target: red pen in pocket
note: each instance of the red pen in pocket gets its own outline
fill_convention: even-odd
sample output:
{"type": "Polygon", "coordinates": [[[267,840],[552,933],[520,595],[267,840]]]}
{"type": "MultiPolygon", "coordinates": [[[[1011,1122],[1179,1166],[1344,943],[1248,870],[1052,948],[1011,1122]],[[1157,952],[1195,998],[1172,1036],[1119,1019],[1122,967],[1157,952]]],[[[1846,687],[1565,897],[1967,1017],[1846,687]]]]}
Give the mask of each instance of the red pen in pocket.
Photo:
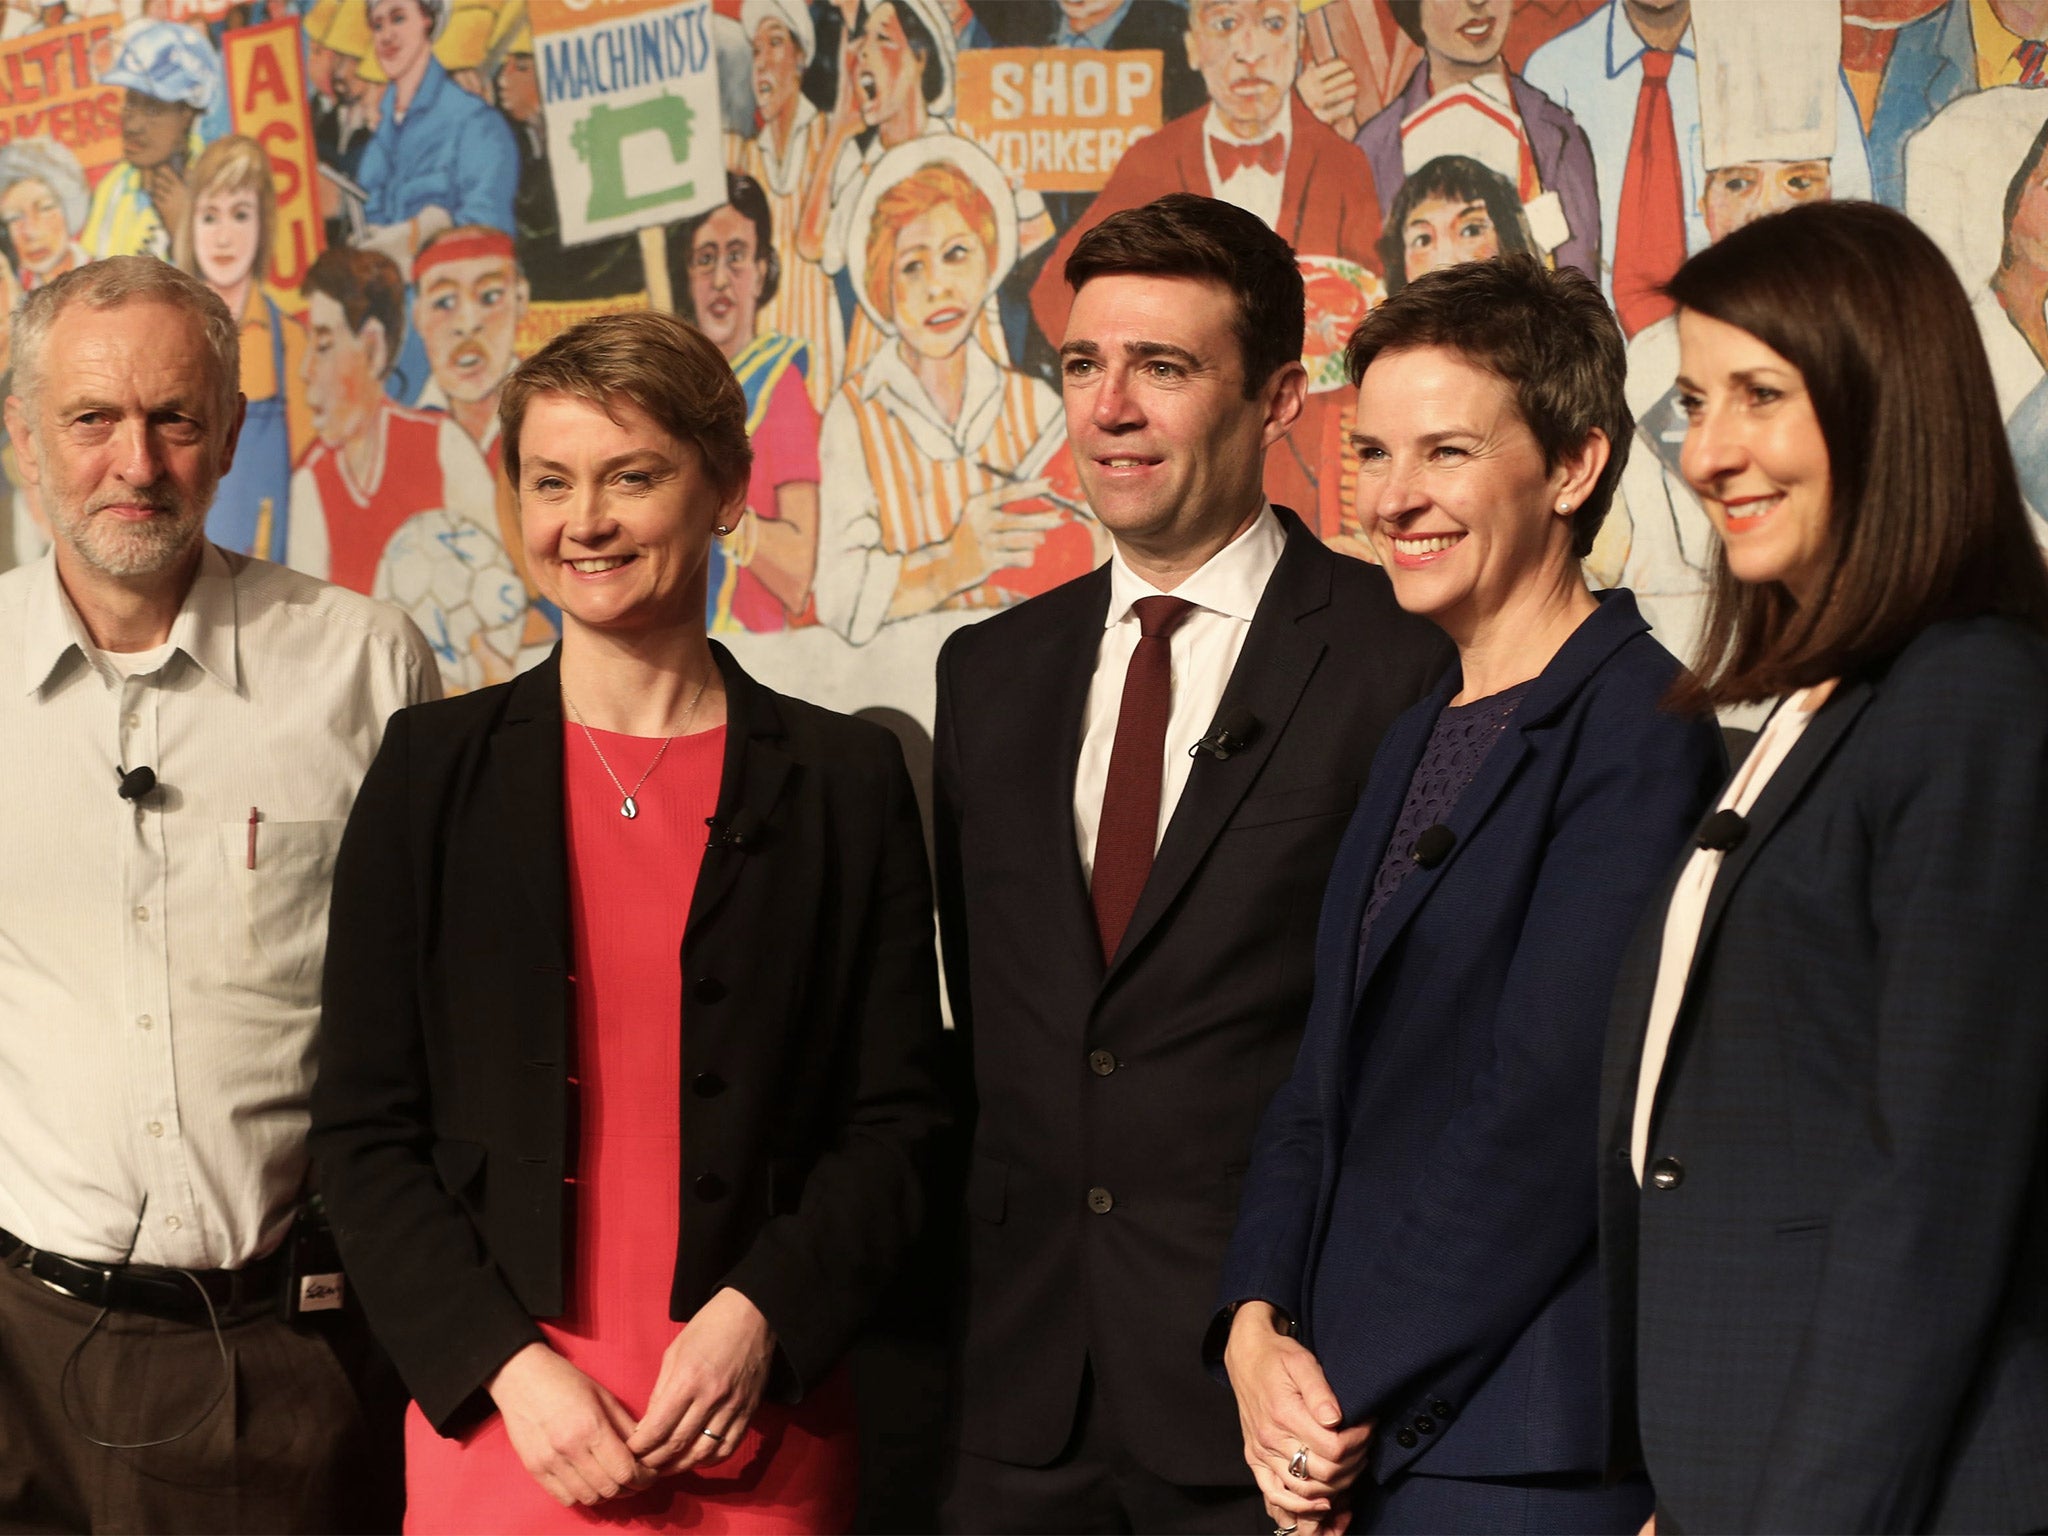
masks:
{"type": "Polygon", "coordinates": [[[254,870],[257,866],[257,842],[259,814],[257,808],[252,806],[249,815],[247,841],[247,869],[254,870]]]}

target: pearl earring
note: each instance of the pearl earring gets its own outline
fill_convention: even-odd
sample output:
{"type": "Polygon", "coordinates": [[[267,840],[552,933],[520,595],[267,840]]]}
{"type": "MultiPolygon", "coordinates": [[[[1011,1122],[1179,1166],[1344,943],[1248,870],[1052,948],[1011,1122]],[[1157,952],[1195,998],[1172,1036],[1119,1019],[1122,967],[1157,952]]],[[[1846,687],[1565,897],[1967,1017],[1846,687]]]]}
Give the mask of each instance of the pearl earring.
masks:
{"type": "Polygon", "coordinates": [[[1569,501],[1559,501],[1557,510],[1561,513],[1568,513],[1572,510],[1569,501]]]}

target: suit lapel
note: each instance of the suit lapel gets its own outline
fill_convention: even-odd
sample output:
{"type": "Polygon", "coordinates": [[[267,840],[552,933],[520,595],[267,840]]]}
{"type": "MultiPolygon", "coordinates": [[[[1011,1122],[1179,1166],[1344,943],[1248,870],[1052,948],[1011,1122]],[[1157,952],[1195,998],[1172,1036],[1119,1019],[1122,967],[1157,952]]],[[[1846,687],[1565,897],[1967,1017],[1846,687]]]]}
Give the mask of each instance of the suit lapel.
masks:
{"type": "Polygon", "coordinates": [[[1085,956],[1087,970],[1099,975],[1102,949],[1076,839],[1073,796],[1088,696],[1101,646],[1110,593],[1109,569],[1106,564],[1076,583],[1074,613],[1057,615],[1040,652],[1042,663],[1014,680],[1014,705],[1018,719],[1029,722],[1032,736],[1050,743],[1053,755],[1047,770],[1020,774],[1011,782],[1028,849],[1040,865],[1035,887],[1050,893],[1045,938],[1053,953],[1085,956]]]}
{"type": "Polygon", "coordinates": [[[716,913],[731,893],[749,859],[758,856],[762,842],[775,838],[782,795],[796,765],[784,747],[784,729],[773,695],[752,680],[721,644],[711,643],[727,692],[728,725],[713,834],[707,841],[685,931],[685,942],[716,913]],[[725,842],[720,835],[748,822],[752,824],[745,846],[725,842]]]}
{"type": "Polygon", "coordinates": [[[1290,93],[1289,108],[1292,114],[1291,130],[1292,138],[1285,164],[1279,212],[1275,229],[1300,231],[1303,227],[1306,201],[1316,158],[1315,147],[1305,125],[1317,121],[1302,108],[1297,108],[1295,99],[1290,93]]]}
{"type": "Polygon", "coordinates": [[[491,740],[500,818],[505,829],[552,829],[537,837],[517,836],[516,883],[528,904],[534,964],[566,973],[571,970],[565,808],[563,793],[563,717],[560,702],[559,648],[546,661],[514,682],[510,702],[491,740]]]}
{"type": "Polygon", "coordinates": [[[1109,971],[1112,976],[1169,908],[1203,859],[1284,733],[1310,677],[1326,649],[1325,641],[1300,627],[1299,619],[1328,605],[1331,577],[1329,568],[1317,558],[1326,553],[1296,520],[1288,519],[1288,542],[1261,598],[1246,640],[1217,707],[1219,716],[1230,706],[1242,705],[1259,721],[1260,731],[1248,747],[1222,760],[1198,755],[1174,812],[1145,886],[1109,971]]]}
{"type": "Polygon", "coordinates": [[[1181,177],[1183,190],[1205,197],[1213,195],[1206,166],[1203,138],[1205,130],[1206,111],[1191,114],[1191,131],[1177,149],[1175,158],[1181,177]]]}

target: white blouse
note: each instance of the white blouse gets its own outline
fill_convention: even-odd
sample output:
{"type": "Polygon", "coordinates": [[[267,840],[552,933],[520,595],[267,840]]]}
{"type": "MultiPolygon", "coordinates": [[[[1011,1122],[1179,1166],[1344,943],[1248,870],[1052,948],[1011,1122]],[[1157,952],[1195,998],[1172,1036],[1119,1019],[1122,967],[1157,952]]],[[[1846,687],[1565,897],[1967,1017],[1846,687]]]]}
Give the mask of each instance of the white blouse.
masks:
{"type": "MultiPolygon", "coordinates": [[[[1696,848],[1678,879],[1667,910],[1658,971],[1642,1050],[1631,1137],[1631,1161],[1638,1185],[1643,1182],[1653,1105],[1711,893],[1725,858],[1724,850],[1696,848]]],[[[1717,806],[1747,816],[1831,690],[1831,685],[1823,684],[1791,694],[1770,717],[1717,806]]]]}

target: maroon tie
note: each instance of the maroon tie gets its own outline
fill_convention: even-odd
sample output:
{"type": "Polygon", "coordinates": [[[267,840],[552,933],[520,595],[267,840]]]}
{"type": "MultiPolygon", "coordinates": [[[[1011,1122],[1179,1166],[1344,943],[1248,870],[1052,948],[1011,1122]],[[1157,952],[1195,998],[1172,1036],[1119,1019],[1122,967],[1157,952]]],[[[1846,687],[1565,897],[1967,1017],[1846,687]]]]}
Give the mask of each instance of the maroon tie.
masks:
{"type": "Polygon", "coordinates": [[[1195,606],[1181,597],[1157,596],[1138,600],[1133,605],[1142,633],[1129,661],[1101,808],[1090,889],[1105,961],[1113,958],[1139,899],[1152,865],[1158,830],[1166,731],[1172,691],[1170,636],[1195,606]]]}

